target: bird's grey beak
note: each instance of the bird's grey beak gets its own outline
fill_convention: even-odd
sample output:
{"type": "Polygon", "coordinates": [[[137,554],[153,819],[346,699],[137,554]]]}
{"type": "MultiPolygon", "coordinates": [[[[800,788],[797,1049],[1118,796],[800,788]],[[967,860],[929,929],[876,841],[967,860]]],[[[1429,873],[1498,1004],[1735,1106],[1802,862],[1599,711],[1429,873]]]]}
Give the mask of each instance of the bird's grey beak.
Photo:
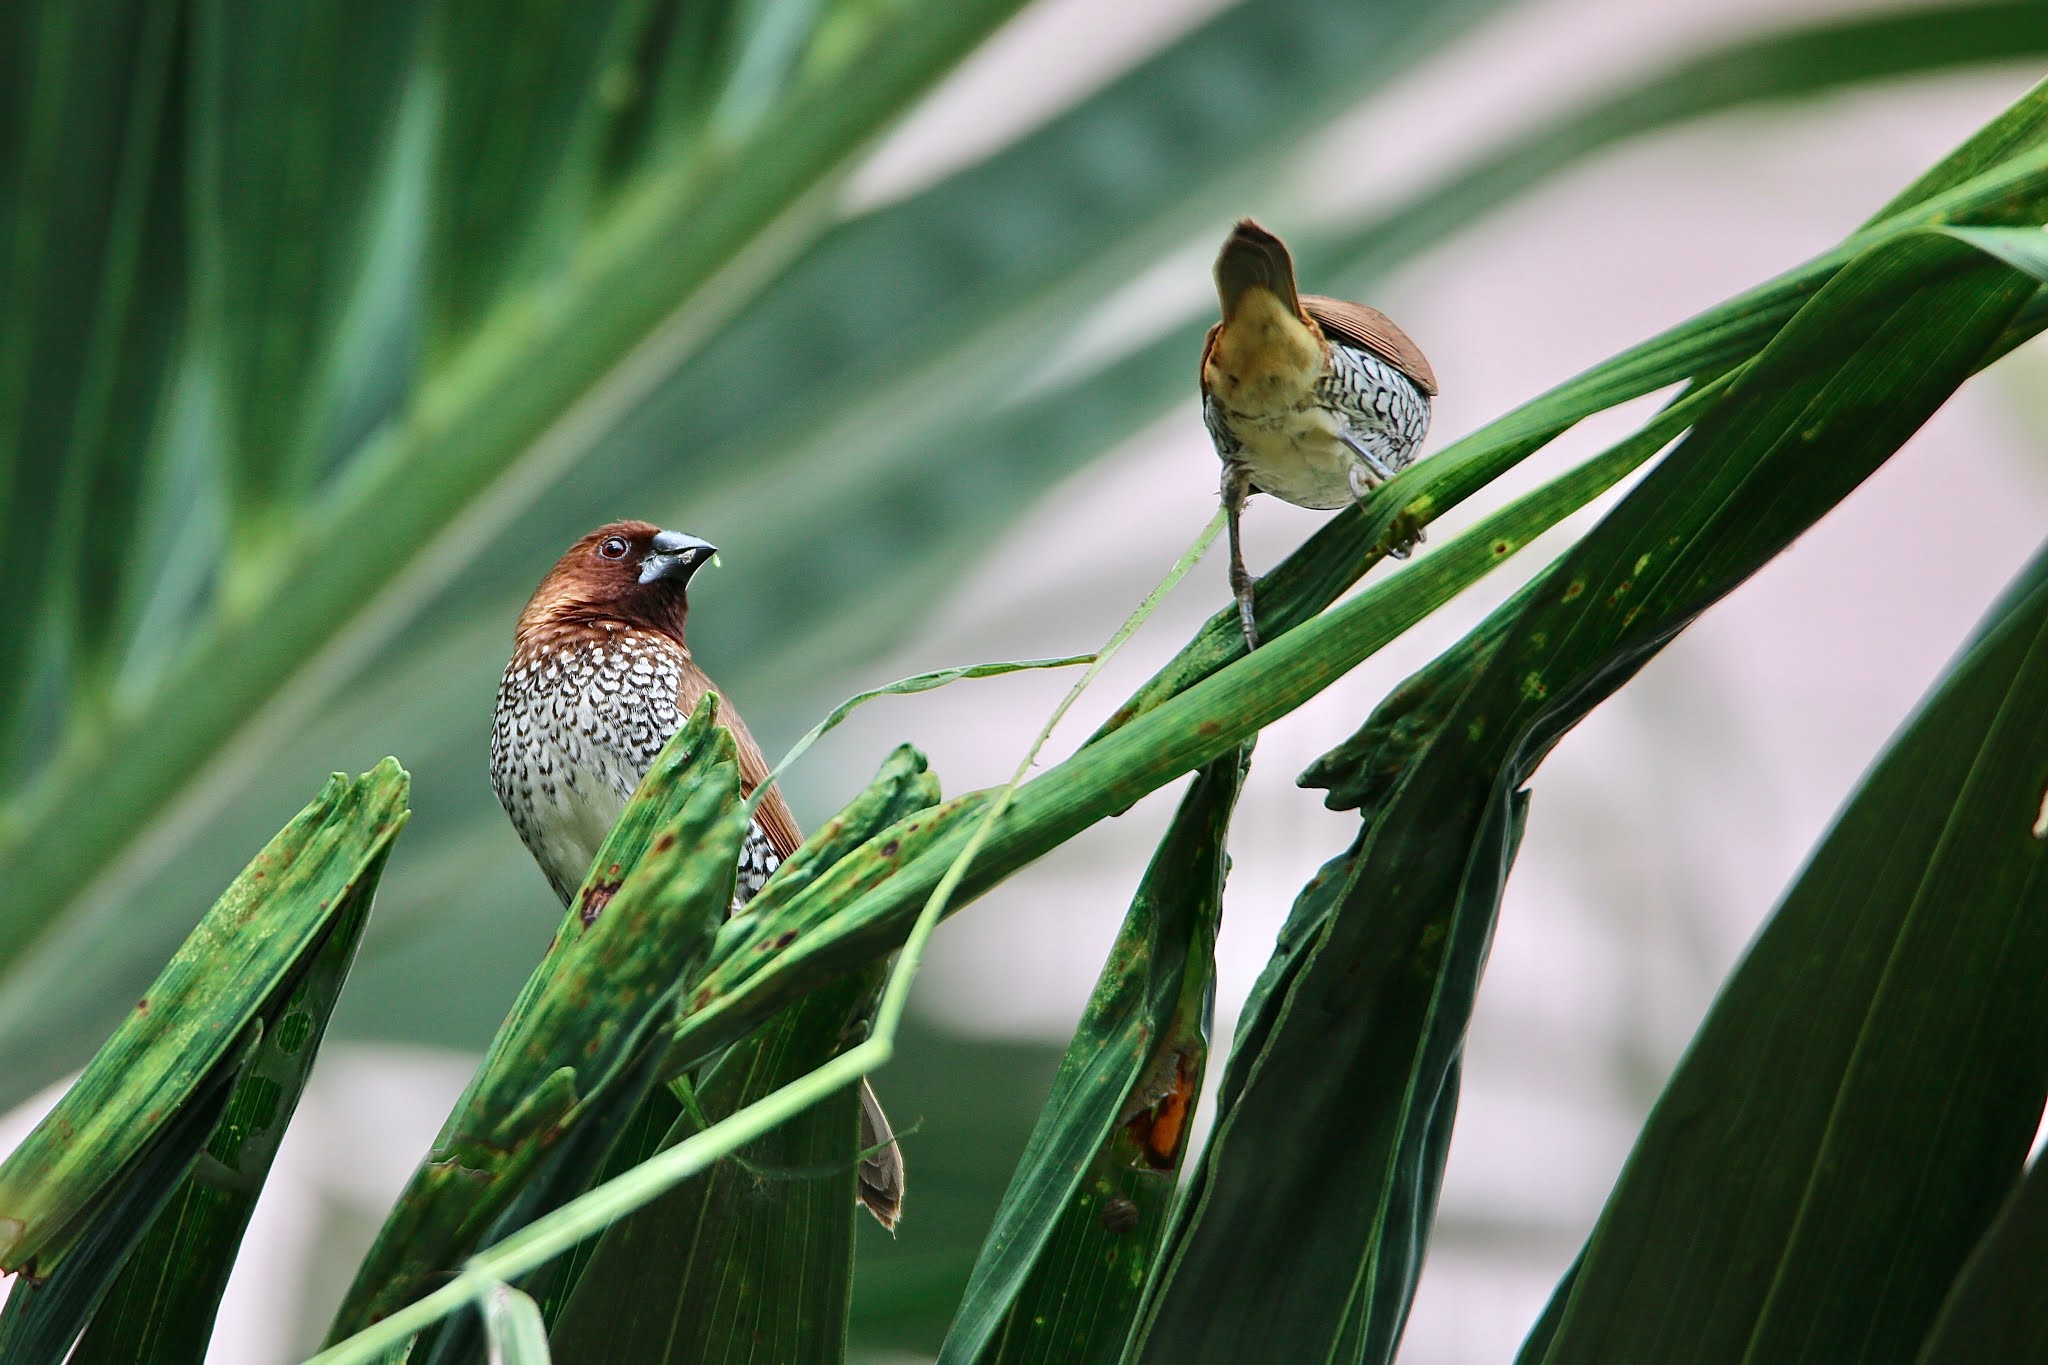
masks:
{"type": "Polygon", "coordinates": [[[644,584],[660,580],[670,580],[685,585],[698,567],[718,553],[715,546],[699,538],[678,532],[663,530],[653,537],[639,573],[639,581],[644,584]]]}

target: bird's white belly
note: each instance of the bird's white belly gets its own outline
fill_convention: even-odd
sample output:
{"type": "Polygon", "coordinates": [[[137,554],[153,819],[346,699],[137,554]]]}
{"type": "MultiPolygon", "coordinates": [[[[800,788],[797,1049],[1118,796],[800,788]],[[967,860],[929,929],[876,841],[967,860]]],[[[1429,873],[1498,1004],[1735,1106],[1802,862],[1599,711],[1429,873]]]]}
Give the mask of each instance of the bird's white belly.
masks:
{"type": "Polygon", "coordinates": [[[1338,418],[1326,408],[1312,403],[1271,416],[1231,415],[1231,430],[1244,447],[1243,456],[1259,489],[1290,503],[1310,509],[1334,509],[1354,501],[1349,476],[1356,457],[1340,439],[1338,418]]]}

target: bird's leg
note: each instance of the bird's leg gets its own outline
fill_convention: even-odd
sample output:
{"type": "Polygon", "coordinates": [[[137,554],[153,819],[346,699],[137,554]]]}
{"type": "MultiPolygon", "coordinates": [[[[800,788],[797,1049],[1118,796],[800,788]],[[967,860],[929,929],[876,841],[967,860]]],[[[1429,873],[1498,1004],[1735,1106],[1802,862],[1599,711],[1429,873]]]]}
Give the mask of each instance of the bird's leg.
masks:
{"type": "MultiPolygon", "coordinates": [[[[1355,501],[1362,504],[1370,493],[1394,477],[1394,471],[1374,452],[1347,430],[1338,437],[1357,457],[1349,472],[1349,486],[1355,501]]],[[[1387,552],[1396,559],[1406,559],[1415,547],[1425,539],[1423,528],[1412,519],[1405,508],[1394,517],[1392,528],[1395,536],[1387,552]]]]}
{"type": "Polygon", "coordinates": [[[1229,548],[1229,582],[1238,610],[1242,630],[1248,649],[1257,649],[1259,642],[1253,607],[1254,581],[1245,568],[1242,555],[1240,527],[1241,511],[1250,491],[1251,476],[1248,466],[1226,461],[1222,483],[1222,498],[1227,520],[1229,548]]]}

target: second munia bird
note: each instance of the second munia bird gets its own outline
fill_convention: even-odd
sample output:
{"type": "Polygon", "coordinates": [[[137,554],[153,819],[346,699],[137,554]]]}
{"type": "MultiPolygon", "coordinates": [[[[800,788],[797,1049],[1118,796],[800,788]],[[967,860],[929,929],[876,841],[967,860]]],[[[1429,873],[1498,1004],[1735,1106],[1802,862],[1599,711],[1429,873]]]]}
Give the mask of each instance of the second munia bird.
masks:
{"type": "Polygon", "coordinates": [[[1298,292],[1291,254],[1281,240],[1249,218],[1239,221],[1216,260],[1214,274],[1223,316],[1205,338],[1200,374],[1204,419],[1223,464],[1222,495],[1229,527],[1230,582],[1248,645],[1257,646],[1252,580],[1244,568],[1240,538],[1241,510],[1250,493],[1265,492],[1302,507],[1331,510],[1361,498],[1414,460],[1428,429],[1437,380],[1418,346],[1383,314],[1364,305],[1298,292]]]}
{"type": "MultiPolygon", "coordinates": [[[[580,887],[600,846],[657,755],[714,685],[692,657],[684,636],[688,583],[716,549],[703,540],[642,522],[622,521],[599,528],[572,545],[541,583],[518,620],[514,652],[499,687],[491,750],[492,784],[518,832],[565,907],[580,887]]],[[[886,1227],[894,1228],[903,1198],[904,1165],[885,1116],[865,1081],[861,1082],[860,1199],[886,1227]]],[[[740,909],[802,840],[782,793],[772,788],[759,806],[743,846],[732,909],[740,909]]],[[[735,709],[727,705],[718,714],[736,741],[742,791],[749,794],[769,776],[766,760],[735,709]]]]}

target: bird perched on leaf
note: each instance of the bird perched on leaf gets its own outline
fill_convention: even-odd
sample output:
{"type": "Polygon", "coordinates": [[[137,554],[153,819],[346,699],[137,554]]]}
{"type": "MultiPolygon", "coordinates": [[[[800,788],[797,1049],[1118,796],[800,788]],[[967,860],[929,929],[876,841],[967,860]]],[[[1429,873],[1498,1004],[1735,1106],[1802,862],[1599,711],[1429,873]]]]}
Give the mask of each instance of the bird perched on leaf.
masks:
{"type": "MultiPolygon", "coordinates": [[[[1304,508],[1332,509],[1360,499],[1412,461],[1426,434],[1437,384],[1429,364],[1412,340],[1380,312],[1359,304],[1298,292],[1291,255],[1280,239],[1247,217],[1236,225],[1213,266],[1223,318],[1206,333],[1200,372],[1204,419],[1223,463],[1222,495],[1229,526],[1230,581],[1248,646],[1257,647],[1250,578],[1244,567],[1240,541],[1240,511],[1249,494],[1262,491],[1304,508]]],[[[1420,537],[1419,530],[1395,552],[1402,555],[1420,537]]]]}
{"type": "MultiPolygon", "coordinates": [[[[576,542],[546,575],[518,619],[514,651],[498,691],[491,751],[492,783],[514,826],[565,906],[576,893],[604,839],[661,749],[714,685],[693,659],[684,634],[691,576],[717,552],[705,540],[634,520],[602,526],[576,542]]],[[[863,1155],[858,1188],[860,1199],[887,1228],[895,1227],[905,1189],[903,1162],[886,1118],[865,1081],[860,1086],[863,1155]]],[[[740,859],[732,909],[739,910],[801,842],[801,834],[779,790],[771,789],[753,817],[740,859]]],[[[736,744],[742,791],[749,794],[769,776],[765,758],[735,709],[719,711],[736,744]]]]}

